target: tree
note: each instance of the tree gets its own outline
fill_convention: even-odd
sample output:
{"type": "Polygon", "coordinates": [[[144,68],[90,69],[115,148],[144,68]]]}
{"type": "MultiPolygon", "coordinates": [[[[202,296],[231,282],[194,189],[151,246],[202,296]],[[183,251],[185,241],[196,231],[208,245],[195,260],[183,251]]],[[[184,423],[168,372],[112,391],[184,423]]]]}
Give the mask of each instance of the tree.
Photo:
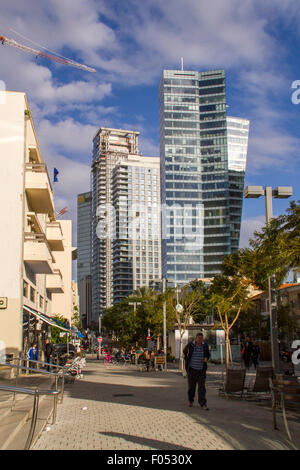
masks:
{"type": "Polygon", "coordinates": [[[190,282],[191,289],[199,294],[198,299],[193,310],[192,314],[193,320],[197,323],[205,320],[207,316],[213,315],[213,307],[211,301],[210,286],[206,284],[202,281],[194,280],[190,282]]]}
{"type": "MultiPolygon", "coordinates": [[[[61,329],[57,327],[51,326],[51,341],[53,344],[60,343],[66,343],[67,341],[67,332],[65,332],[66,334],[62,337],[60,337],[60,333],[63,331],[61,329]]],[[[52,317],[54,318],[52,319],[56,320],[65,325],[68,325],[68,320],[62,316],[60,315],[56,315],[52,317]]]]}
{"type": "MultiPolygon", "coordinates": [[[[292,201],[285,214],[273,219],[264,227],[260,231],[256,231],[249,242],[250,248],[241,250],[224,258],[223,265],[223,273],[229,276],[242,275],[262,290],[267,290],[269,278],[272,278],[272,283],[277,290],[292,269],[297,270],[300,266],[300,204],[292,201]]],[[[276,296],[279,329],[286,334],[289,335],[293,326],[292,318],[281,307],[278,302],[278,294],[276,296]]]]}
{"type": "Polygon", "coordinates": [[[78,306],[74,306],[73,309],[72,326],[76,328],[82,333],[84,332],[81,321],[78,310],[78,306]]]}
{"type": "Polygon", "coordinates": [[[172,308],[175,319],[176,325],[179,331],[180,346],[180,350],[179,361],[181,370],[183,370],[183,336],[187,328],[194,316],[197,311],[197,306],[203,299],[204,295],[201,289],[192,288],[190,284],[187,284],[180,289],[180,291],[173,289],[168,291],[167,296],[167,304],[172,308]],[[176,306],[181,305],[181,308],[176,306]]]}
{"type": "Polygon", "coordinates": [[[229,277],[225,275],[219,275],[215,277],[211,286],[211,302],[218,314],[221,326],[225,333],[225,358],[226,370],[228,369],[229,363],[230,332],[240,316],[242,310],[247,311],[250,306],[251,300],[249,300],[248,293],[249,282],[246,281],[240,276],[229,277]]]}
{"type": "MultiPolygon", "coordinates": [[[[103,319],[103,325],[108,329],[116,333],[119,341],[123,344],[138,343],[146,344],[147,329],[150,329],[151,334],[157,338],[161,335],[163,328],[163,304],[166,294],[161,294],[148,287],[142,287],[137,290],[117,304],[107,309],[103,319]],[[133,306],[135,302],[136,308],[133,306]]],[[[173,310],[167,303],[167,328],[171,327],[175,321],[173,310]]]]}

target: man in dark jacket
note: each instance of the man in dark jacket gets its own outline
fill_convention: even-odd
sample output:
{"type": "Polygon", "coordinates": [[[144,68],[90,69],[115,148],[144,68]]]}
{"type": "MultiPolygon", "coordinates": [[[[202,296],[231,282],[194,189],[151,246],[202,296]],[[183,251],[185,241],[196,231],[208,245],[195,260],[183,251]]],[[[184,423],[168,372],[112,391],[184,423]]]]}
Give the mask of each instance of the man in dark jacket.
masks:
{"type": "MultiPolygon", "coordinates": [[[[46,363],[51,364],[53,363],[54,352],[54,348],[52,343],[50,342],[49,338],[46,338],[45,343],[45,353],[46,363]]],[[[50,371],[51,371],[51,366],[47,366],[47,370],[50,371]]]]}
{"type": "Polygon", "coordinates": [[[191,342],[185,347],[183,351],[185,358],[185,363],[188,379],[188,392],[189,406],[192,408],[195,396],[196,386],[198,383],[198,401],[202,409],[208,410],[206,399],[206,393],[205,382],[206,378],[207,362],[210,356],[208,345],[203,340],[203,334],[199,332],[196,336],[195,341],[191,342]]]}

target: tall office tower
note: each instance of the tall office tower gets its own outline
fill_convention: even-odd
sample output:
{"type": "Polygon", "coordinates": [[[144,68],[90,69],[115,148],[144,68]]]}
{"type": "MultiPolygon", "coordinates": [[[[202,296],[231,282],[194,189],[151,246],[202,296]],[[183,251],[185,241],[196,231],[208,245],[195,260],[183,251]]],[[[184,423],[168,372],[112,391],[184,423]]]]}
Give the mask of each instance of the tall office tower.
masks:
{"type": "Polygon", "coordinates": [[[92,262],[92,276],[93,318],[97,318],[108,307],[121,300],[139,287],[149,285],[151,281],[161,276],[161,258],[160,199],[160,188],[159,159],[154,157],[143,157],[138,150],[138,132],[114,129],[100,128],[94,139],[94,148],[92,169],[93,233],[92,262]]]}
{"type": "Polygon", "coordinates": [[[77,273],[77,279],[79,298],[79,310],[82,323],[85,328],[91,326],[92,316],[92,303],[91,298],[92,294],[91,285],[91,278],[92,244],[92,192],[87,192],[78,195],[77,200],[77,244],[78,250],[77,273]]]}
{"type": "Polygon", "coordinates": [[[223,256],[232,252],[232,242],[235,238],[231,232],[230,208],[232,203],[230,199],[226,107],[225,70],[217,70],[204,72],[175,70],[164,70],[160,83],[160,140],[162,203],[166,208],[163,216],[162,241],[163,276],[177,284],[184,283],[196,278],[210,278],[220,272],[223,256]]]}
{"type": "Polygon", "coordinates": [[[230,192],[230,198],[229,209],[231,228],[231,250],[234,251],[238,250],[239,246],[240,231],[241,227],[242,206],[244,182],[246,167],[248,143],[249,127],[250,124],[248,120],[234,117],[227,117],[227,129],[228,151],[229,188],[230,192]]]}

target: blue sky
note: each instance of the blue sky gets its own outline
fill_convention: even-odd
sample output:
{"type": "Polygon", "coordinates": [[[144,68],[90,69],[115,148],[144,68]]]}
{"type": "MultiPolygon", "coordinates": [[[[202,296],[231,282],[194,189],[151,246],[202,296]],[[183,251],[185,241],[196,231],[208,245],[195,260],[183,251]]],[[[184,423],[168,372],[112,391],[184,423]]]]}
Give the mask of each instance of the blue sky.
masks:
{"type": "MultiPolygon", "coordinates": [[[[141,132],[140,147],[144,155],[158,155],[158,82],[163,68],[180,68],[180,59],[183,55],[185,70],[203,70],[225,68],[227,75],[227,88],[228,114],[251,120],[246,184],[265,185],[293,185],[295,198],[299,199],[300,106],[292,103],[292,82],[300,79],[299,49],[300,43],[300,4],[290,0],[168,0],[49,0],[45,2],[34,0],[0,0],[0,33],[25,44],[33,46],[25,37],[58,53],[97,68],[97,73],[93,74],[39,59],[10,47],[0,45],[0,80],[4,81],[8,90],[26,91],[30,104],[42,152],[51,174],[54,166],[60,170],[59,181],[54,190],[57,209],[68,206],[70,212],[63,217],[71,217],[74,222],[74,245],[76,241],[76,194],[89,189],[92,138],[99,126],[134,128],[141,132]]],[[[246,200],[244,206],[241,244],[245,245],[250,234],[264,223],[264,200],[246,200]]],[[[287,201],[274,200],[274,214],[280,214],[287,206],[287,201]]]]}

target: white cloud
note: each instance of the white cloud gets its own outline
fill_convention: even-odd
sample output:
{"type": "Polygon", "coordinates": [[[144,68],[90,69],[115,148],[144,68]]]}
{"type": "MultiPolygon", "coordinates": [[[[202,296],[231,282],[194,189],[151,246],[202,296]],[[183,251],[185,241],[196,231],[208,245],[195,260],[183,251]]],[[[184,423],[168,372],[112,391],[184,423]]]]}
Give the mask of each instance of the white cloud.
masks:
{"type": "Polygon", "coordinates": [[[87,160],[90,160],[92,140],[97,131],[97,127],[89,124],[85,125],[75,121],[72,119],[67,119],[63,121],[58,121],[54,123],[44,119],[37,126],[39,138],[42,150],[46,154],[49,150],[58,149],[66,151],[70,154],[74,153],[79,154],[87,154],[87,160]]]}
{"type": "Polygon", "coordinates": [[[55,166],[59,171],[58,182],[53,184],[55,206],[58,211],[64,207],[68,207],[68,211],[65,215],[64,218],[73,220],[73,239],[75,244],[77,237],[76,231],[77,229],[77,194],[91,190],[90,189],[90,165],[82,163],[66,157],[58,153],[48,153],[46,158],[44,159],[47,165],[50,178],[53,182],[53,170],[55,166]]]}
{"type": "Polygon", "coordinates": [[[240,248],[245,248],[249,246],[249,238],[253,238],[253,236],[254,232],[260,230],[265,224],[265,216],[257,216],[255,217],[242,220],[241,228],[240,243],[240,248]]]}

